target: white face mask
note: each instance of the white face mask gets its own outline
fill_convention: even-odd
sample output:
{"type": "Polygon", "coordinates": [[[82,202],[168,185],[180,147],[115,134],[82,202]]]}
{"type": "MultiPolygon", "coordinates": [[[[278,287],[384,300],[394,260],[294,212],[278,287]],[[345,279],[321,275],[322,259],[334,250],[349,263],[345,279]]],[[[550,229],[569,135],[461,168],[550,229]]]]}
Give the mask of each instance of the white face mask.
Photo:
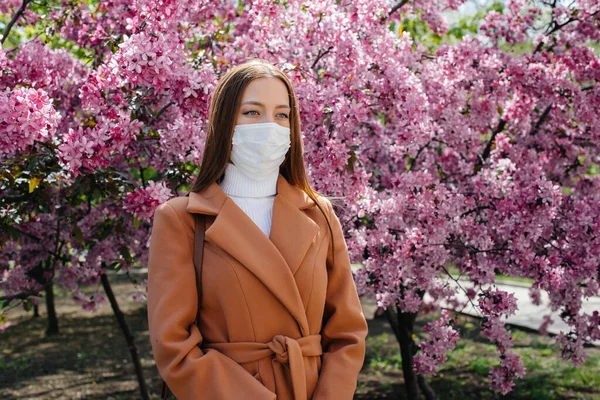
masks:
{"type": "Polygon", "coordinates": [[[254,180],[263,180],[275,173],[283,162],[286,154],[291,145],[290,132],[290,128],[282,126],[276,123],[270,122],[266,123],[262,123],[235,125],[232,143],[231,159],[234,165],[240,169],[245,175],[254,180]]]}

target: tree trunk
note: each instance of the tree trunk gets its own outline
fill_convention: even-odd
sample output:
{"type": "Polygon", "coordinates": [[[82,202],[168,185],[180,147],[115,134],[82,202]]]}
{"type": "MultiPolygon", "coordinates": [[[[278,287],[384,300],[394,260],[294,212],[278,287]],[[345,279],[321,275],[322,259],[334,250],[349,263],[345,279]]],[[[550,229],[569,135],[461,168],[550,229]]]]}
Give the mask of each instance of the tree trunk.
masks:
{"type": "Polygon", "coordinates": [[[46,332],[46,336],[58,334],[59,332],[59,328],[57,316],[55,306],[54,300],[53,285],[53,280],[50,280],[44,285],[46,304],[48,319],[48,324],[46,332]]]}
{"type": "Polygon", "coordinates": [[[125,337],[128,347],[130,351],[140,389],[141,396],[143,400],[151,400],[148,391],[143,375],[143,370],[141,365],[137,348],[135,345],[133,336],[130,331],[126,322],[123,314],[120,310],[106,273],[101,274],[101,282],[109,300],[114,314],[119,325],[125,337]]]}
{"type": "Polygon", "coordinates": [[[395,304],[386,309],[386,315],[399,344],[401,353],[403,374],[405,382],[406,393],[409,400],[418,400],[420,392],[422,392],[426,400],[436,400],[437,396],[424,377],[416,373],[414,369],[414,356],[419,349],[413,339],[414,325],[418,313],[408,313],[400,312],[395,304]]]}
{"type": "Polygon", "coordinates": [[[417,374],[418,384],[419,382],[419,387],[421,391],[424,395],[426,400],[437,400],[437,396],[434,390],[430,386],[424,376],[420,374],[417,374]]]}

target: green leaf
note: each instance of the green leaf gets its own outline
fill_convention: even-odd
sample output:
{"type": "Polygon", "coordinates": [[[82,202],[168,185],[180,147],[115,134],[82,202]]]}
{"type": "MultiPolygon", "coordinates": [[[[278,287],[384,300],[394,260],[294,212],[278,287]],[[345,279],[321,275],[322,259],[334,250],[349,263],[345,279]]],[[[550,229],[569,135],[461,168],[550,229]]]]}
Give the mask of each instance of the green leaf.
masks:
{"type": "Polygon", "coordinates": [[[133,261],[130,253],[128,248],[123,246],[120,246],[118,250],[125,260],[127,264],[132,264],[133,261]]]}
{"type": "Polygon", "coordinates": [[[25,310],[25,311],[29,312],[33,307],[33,303],[31,299],[29,298],[23,302],[23,306],[25,310]]]}
{"type": "Polygon", "coordinates": [[[348,152],[349,156],[346,168],[348,171],[353,172],[354,170],[354,165],[357,159],[357,158],[356,154],[354,150],[352,150],[348,152]]]}
{"type": "Polygon", "coordinates": [[[73,230],[75,238],[78,243],[83,244],[83,239],[82,232],[78,225],[74,224],[73,226],[73,230]]]}
{"type": "Polygon", "coordinates": [[[29,193],[32,193],[38,186],[42,180],[41,178],[35,177],[29,180],[29,193]]]}
{"type": "Polygon", "coordinates": [[[415,160],[415,158],[411,156],[409,156],[406,161],[406,165],[405,170],[408,171],[411,169],[413,164],[415,160]]]}
{"type": "Polygon", "coordinates": [[[590,163],[590,165],[587,171],[586,170],[586,174],[592,176],[592,177],[596,176],[600,174],[600,169],[598,165],[594,163],[590,163]]]}

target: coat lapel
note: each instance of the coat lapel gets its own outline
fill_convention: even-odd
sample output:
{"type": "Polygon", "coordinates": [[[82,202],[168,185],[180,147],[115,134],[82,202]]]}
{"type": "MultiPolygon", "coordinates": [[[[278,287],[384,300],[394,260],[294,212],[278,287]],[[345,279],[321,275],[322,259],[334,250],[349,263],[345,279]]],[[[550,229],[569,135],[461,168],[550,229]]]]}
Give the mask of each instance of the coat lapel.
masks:
{"type": "Polygon", "coordinates": [[[271,231],[269,239],[252,220],[223,191],[215,182],[200,193],[190,192],[187,211],[217,216],[205,234],[205,240],[214,244],[221,248],[233,257],[256,276],[280,301],[297,321],[304,335],[309,334],[306,314],[294,276],[316,236],[318,229],[318,225],[301,210],[314,206],[314,202],[300,189],[288,183],[280,174],[277,183],[277,194],[274,201],[271,231]]]}

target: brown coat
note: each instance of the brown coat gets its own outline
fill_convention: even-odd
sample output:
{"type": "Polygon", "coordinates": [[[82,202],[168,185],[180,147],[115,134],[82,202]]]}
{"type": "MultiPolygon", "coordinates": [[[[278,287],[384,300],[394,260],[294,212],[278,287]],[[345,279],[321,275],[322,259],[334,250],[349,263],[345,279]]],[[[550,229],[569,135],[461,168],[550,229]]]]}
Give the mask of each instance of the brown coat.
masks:
{"type": "Polygon", "coordinates": [[[353,398],[358,374],[364,361],[367,326],[352,277],[348,253],[340,223],[329,201],[321,197],[320,202],[329,215],[334,235],[333,248],[324,216],[305,193],[289,183],[280,174],[277,184],[270,237],[266,236],[254,222],[214,183],[201,192],[174,198],[157,207],[150,243],[148,283],[148,317],[150,338],[157,368],[176,397],[181,400],[273,400],[349,400],[353,398]],[[193,262],[194,220],[192,213],[210,214],[207,222],[202,279],[202,297],[198,308],[197,284],[193,262]]]}

